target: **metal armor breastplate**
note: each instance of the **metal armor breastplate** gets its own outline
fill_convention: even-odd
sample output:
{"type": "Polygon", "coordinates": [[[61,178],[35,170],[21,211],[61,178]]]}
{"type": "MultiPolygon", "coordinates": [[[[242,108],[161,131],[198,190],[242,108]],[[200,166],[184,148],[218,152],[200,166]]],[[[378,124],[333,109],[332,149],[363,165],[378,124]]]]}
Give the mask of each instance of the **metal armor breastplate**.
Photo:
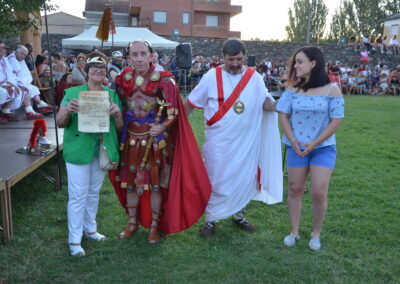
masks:
{"type": "Polygon", "coordinates": [[[128,100],[128,106],[129,108],[137,118],[145,118],[149,111],[153,110],[151,109],[156,109],[157,106],[156,97],[148,96],[139,91],[136,91],[128,100]]]}

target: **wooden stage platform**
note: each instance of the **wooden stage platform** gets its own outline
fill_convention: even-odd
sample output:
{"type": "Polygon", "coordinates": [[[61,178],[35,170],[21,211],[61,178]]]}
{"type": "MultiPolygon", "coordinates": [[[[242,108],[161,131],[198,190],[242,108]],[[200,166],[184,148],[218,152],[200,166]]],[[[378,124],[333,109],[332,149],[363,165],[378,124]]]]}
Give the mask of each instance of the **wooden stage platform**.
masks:
{"type": "MultiPolygon", "coordinates": [[[[14,121],[0,125],[0,201],[2,220],[2,226],[4,238],[4,242],[8,242],[13,237],[12,214],[11,187],[28,175],[34,171],[40,166],[52,158],[56,156],[56,149],[51,150],[47,155],[40,156],[16,153],[17,149],[22,148],[28,144],[29,139],[33,126],[33,120],[22,120],[14,122],[14,121]]],[[[56,135],[53,115],[45,117],[48,130],[46,137],[51,141],[54,146],[56,145],[56,135]]],[[[46,173],[40,172],[43,176],[54,183],[56,188],[61,189],[59,167],[55,166],[54,177],[46,173]]],[[[58,129],[58,137],[60,145],[60,150],[62,149],[63,133],[63,129],[58,129]]]]}

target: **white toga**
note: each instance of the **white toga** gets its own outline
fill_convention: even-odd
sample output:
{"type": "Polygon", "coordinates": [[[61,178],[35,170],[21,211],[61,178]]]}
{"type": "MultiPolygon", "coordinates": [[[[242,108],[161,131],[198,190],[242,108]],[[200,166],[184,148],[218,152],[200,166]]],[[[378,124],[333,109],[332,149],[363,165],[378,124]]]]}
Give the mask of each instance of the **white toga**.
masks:
{"type": "Polygon", "coordinates": [[[6,56],[0,59],[0,85],[9,85],[10,82],[17,87],[14,89],[12,94],[9,94],[6,89],[0,87],[0,104],[5,104],[3,103],[12,102],[8,107],[12,110],[18,109],[21,105],[24,97],[22,90],[18,88],[20,82],[16,78],[12,71],[12,68],[6,56]]]}
{"type": "MultiPolygon", "coordinates": [[[[237,101],[241,101],[245,106],[244,113],[236,114],[232,107],[221,120],[210,126],[206,125],[205,132],[205,142],[203,146],[203,154],[207,170],[212,186],[212,193],[206,211],[206,221],[213,221],[224,219],[242,209],[253,199],[262,201],[269,204],[277,203],[282,201],[282,189],[283,185],[281,147],[276,113],[263,111],[263,103],[266,97],[273,99],[269,94],[260,75],[255,72],[242,92],[237,101]],[[257,174],[259,167],[261,171],[261,178],[262,190],[258,191],[257,174]]],[[[208,121],[218,109],[218,93],[216,79],[216,69],[212,69],[204,75],[200,82],[188,97],[189,103],[198,108],[203,108],[205,120],[208,121]]],[[[222,70],[222,76],[225,101],[245,73],[233,75],[222,70]]]]}
{"type": "Polygon", "coordinates": [[[18,61],[16,57],[15,52],[12,52],[8,57],[9,62],[11,66],[13,72],[18,81],[18,86],[22,86],[27,88],[29,93],[30,98],[33,98],[39,95],[40,93],[39,89],[36,86],[32,85],[33,78],[26,64],[25,60],[18,61]]]}

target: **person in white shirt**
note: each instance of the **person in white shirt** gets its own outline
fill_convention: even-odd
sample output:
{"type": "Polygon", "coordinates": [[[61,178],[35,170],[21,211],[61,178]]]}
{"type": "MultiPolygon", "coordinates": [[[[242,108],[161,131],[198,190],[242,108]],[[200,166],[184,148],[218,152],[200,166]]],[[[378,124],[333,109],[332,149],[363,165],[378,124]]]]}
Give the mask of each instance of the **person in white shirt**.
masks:
{"type": "Polygon", "coordinates": [[[365,77],[368,77],[371,73],[370,67],[369,65],[365,65],[365,69],[362,71],[362,75],[365,77]]]}
{"type": "Polygon", "coordinates": [[[269,59],[267,55],[265,58],[265,62],[263,63],[268,67],[269,71],[272,67],[272,63],[269,59]]]}
{"type": "Polygon", "coordinates": [[[368,53],[370,53],[372,49],[372,46],[370,42],[369,37],[368,35],[364,35],[362,39],[362,41],[364,45],[367,49],[368,53]]]}
{"type": "Polygon", "coordinates": [[[153,53],[153,60],[152,62],[155,67],[155,71],[164,71],[164,67],[163,66],[159,64],[158,58],[158,54],[155,50],[153,53]]]}
{"type": "Polygon", "coordinates": [[[389,70],[387,65],[383,65],[383,67],[381,71],[381,74],[386,74],[386,76],[389,76],[391,72],[389,71],[391,70],[389,70]]]}
{"type": "Polygon", "coordinates": [[[397,37],[395,34],[390,41],[390,46],[393,50],[393,54],[399,54],[400,52],[400,47],[398,43],[397,37]]]}
{"type": "Polygon", "coordinates": [[[358,94],[359,92],[358,84],[357,82],[357,78],[353,72],[351,72],[348,78],[348,93],[351,94],[351,93],[358,94]]]}

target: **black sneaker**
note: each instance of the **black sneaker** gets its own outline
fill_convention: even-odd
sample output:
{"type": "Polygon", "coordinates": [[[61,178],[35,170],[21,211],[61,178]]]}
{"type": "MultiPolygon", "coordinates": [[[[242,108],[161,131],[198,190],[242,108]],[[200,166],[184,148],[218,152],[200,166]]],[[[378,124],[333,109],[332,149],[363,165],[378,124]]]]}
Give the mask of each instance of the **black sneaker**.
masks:
{"type": "Polygon", "coordinates": [[[200,229],[200,236],[206,238],[211,236],[214,232],[216,227],[216,223],[214,222],[209,222],[211,221],[207,222],[206,222],[204,226],[200,229]]]}
{"type": "Polygon", "coordinates": [[[256,232],[256,230],[255,226],[251,224],[244,218],[242,219],[233,219],[233,222],[237,225],[243,230],[247,232],[256,232]]]}

